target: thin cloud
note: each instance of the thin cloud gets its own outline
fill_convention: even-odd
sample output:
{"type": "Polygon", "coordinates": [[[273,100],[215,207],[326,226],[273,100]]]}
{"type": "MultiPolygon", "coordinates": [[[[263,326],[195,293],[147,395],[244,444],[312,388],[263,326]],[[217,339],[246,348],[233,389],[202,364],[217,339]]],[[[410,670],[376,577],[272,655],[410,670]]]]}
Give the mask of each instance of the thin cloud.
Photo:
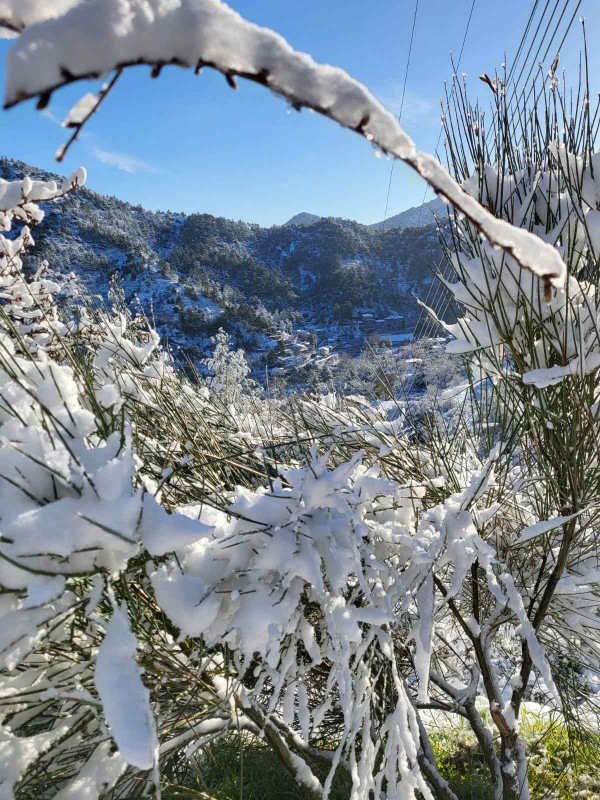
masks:
{"type": "Polygon", "coordinates": [[[48,107],[47,107],[41,110],[41,115],[45,117],[51,121],[55,124],[60,126],[60,121],[53,113],[48,107]]]}
{"type": "Polygon", "coordinates": [[[92,151],[92,155],[101,162],[109,166],[113,166],[120,170],[131,174],[140,172],[153,173],[158,173],[162,171],[158,168],[141,159],[130,155],[126,153],[110,151],[95,147],[92,151]]]}
{"type": "Polygon", "coordinates": [[[402,122],[414,125],[424,125],[435,124],[439,122],[439,107],[430,101],[408,90],[405,92],[403,104],[402,102],[402,92],[401,88],[394,87],[394,88],[379,95],[380,102],[391,112],[397,117],[402,109],[402,122]]]}
{"type": "MultiPolygon", "coordinates": [[[[163,170],[150,164],[144,160],[126,153],[111,151],[95,146],[90,146],[89,138],[94,138],[85,131],[82,131],[79,138],[85,149],[97,160],[106,165],[114,167],[129,174],[133,174],[142,172],[155,174],[163,172],[163,170]]],[[[61,126],[61,122],[49,108],[45,108],[40,113],[57,126],[61,126]]]]}

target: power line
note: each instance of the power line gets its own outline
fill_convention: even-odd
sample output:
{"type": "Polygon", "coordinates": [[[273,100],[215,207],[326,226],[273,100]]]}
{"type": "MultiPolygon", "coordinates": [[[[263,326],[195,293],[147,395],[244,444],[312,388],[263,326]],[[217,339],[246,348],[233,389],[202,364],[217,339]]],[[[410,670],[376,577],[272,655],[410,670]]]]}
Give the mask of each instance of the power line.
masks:
{"type": "MultiPolygon", "coordinates": [[[[513,62],[506,80],[507,88],[512,78],[513,74],[518,62],[526,39],[538,6],[540,1],[541,0],[535,0],[530,16],[523,34],[513,62]]],[[[547,0],[546,8],[547,6],[550,0],[547,0]]],[[[536,34],[534,33],[533,39],[535,39],[536,34]]]]}
{"type": "MultiPolygon", "coordinates": [[[[534,70],[538,69],[539,64],[545,61],[555,39],[564,16],[572,0],[565,0],[565,5],[552,32],[552,35],[540,60],[539,55],[545,43],[550,26],[560,4],[560,0],[556,0],[555,6],[533,60],[526,79],[521,85],[522,87],[518,95],[518,88],[523,69],[514,85],[514,89],[507,106],[507,111],[511,111],[515,102],[517,107],[522,99],[525,107],[535,89],[537,77],[530,83],[534,70]],[[528,85],[530,89],[525,96],[528,85]]],[[[578,0],[577,4],[570,19],[556,52],[559,53],[566,38],[571,28],[581,4],[582,0],[578,0]]],[[[516,137],[520,116],[515,113],[516,122],[512,122],[512,134],[516,137]]],[[[527,58],[533,48],[532,42],[527,58]]]]}
{"type": "MultiPolygon", "coordinates": [[[[460,50],[456,68],[458,70],[461,62],[472,18],[476,0],[472,0],[472,2],[460,50]]],[[[419,214],[418,226],[420,226],[425,201],[429,186],[426,184],[419,214]]],[[[432,292],[436,283],[435,278],[431,285],[425,302],[429,307],[432,292]]],[[[422,307],[415,328],[416,333],[426,312],[422,307]]],[[[441,127],[434,153],[437,154],[441,139],[443,129],[441,127]]],[[[451,99],[455,90],[454,82],[453,83],[450,96],[451,99]]],[[[433,325],[433,320],[427,315],[427,322],[433,325]]],[[[437,301],[437,295],[434,299],[437,301]]]]}
{"type": "MultiPolygon", "coordinates": [[[[537,77],[535,77],[530,86],[527,96],[525,96],[526,89],[534,70],[538,67],[537,56],[543,45],[542,41],[528,75],[527,80],[524,85],[517,100],[517,105],[524,97],[523,104],[525,108],[535,88],[537,77]]],[[[544,63],[547,58],[563,18],[569,5],[572,0],[566,0],[565,6],[553,31],[552,36],[541,59],[541,63],[544,63]]],[[[555,53],[559,54],[572,26],[583,0],[578,0],[577,4],[570,19],[560,42],[555,53]]],[[[517,90],[515,86],[515,90],[511,98],[508,109],[510,111],[517,90]]],[[[512,134],[516,136],[517,128],[517,123],[513,123],[512,134]]],[[[520,120],[519,115],[515,115],[518,121],[520,120]]],[[[559,1],[557,0],[557,8],[559,1]]]]}
{"type": "MultiPolygon", "coordinates": [[[[416,0],[410,39],[407,61],[402,92],[400,109],[398,119],[399,123],[401,122],[408,74],[410,64],[416,21],[419,5],[419,0],[416,0]]],[[[385,223],[387,219],[388,208],[395,160],[393,158],[391,165],[390,173],[387,192],[384,217],[382,226],[382,230],[385,230],[385,223]]]]}
{"type": "MultiPolygon", "coordinates": [[[[555,0],[553,9],[543,31],[540,41],[536,42],[552,0],[547,0],[540,16],[517,78],[512,80],[513,90],[507,106],[509,110],[516,100],[517,106],[523,97],[526,105],[535,87],[535,78],[527,93],[527,88],[541,52],[547,42],[546,48],[541,61],[545,60],[556,37],[562,21],[571,2],[576,2],[576,7],[567,25],[563,36],[558,47],[559,52],[569,32],[581,4],[582,0],[566,0],[565,4],[551,33],[549,43],[548,36],[553,20],[559,9],[561,0],[555,0]],[[526,79],[522,82],[523,75],[526,71],[530,57],[537,44],[537,49],[534,54],[526,79]]],[[[513,75],[514,75],[529,31],[532,25],[540,0],[535,1],[506,82],[507,91],[513,75]]],[[[443,285],[438,280],[438,286],[431,285],[425,302],[430,307],[435,307],[441,295],[445,294],[443,285]]],[[[429,335],[436,323],[428,314],[423,329],[423,335],[429,335]]],[[[422,308],[417,324],[417,328],[421,325],[422,319],[427,312],[422,308]]],[[[449,303],[449,297],[441,314],[437,309],[438,316],[443,316],[449,303]]],[[[513,134],[517,133],[518,121],[513,124],[513,134]]],[[[424,197],[425,198],[428,188],[426,187],[424,197]]]]}
{"type": "MultiPolygon", "coordinates": [[[[458,60],[456,66],[456,70],[459,69],[471,21],[476,0],[472,0],[472,3],[460,51],[458,60]]],[[[423,209],[422,209],[429,186],[430,185],[426,184],[419,217],[419,223],[421,218],[423,209]]],[[[440,127],[440,130],[435,150],[435,154],[437,154],[442,134],[442,130],[440,127]]],[[[451,90],[450,99],[451,100],[455,90],[454,83],[451,90]]]]}

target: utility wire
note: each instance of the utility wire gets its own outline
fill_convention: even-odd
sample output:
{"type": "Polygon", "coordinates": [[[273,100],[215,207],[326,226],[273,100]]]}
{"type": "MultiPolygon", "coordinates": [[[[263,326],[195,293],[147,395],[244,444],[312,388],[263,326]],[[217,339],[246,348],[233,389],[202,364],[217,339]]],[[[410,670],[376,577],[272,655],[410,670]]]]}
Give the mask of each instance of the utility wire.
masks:
{"type": "MultiPolygon", "coordinates": [[[[536,40],[544,22],[551,0],[546,0],[545,4],[535,30],[517,78],[513,82],[513,92],[508,104],[509,109],[514,103],[519,104],[524,97],[525,106],[535,88],[536,79],[535,77],[527,93],[527,88],[533,73],[537,66],[539,55],[546,42],[552,22],[559,8],[561,0],[556,0],[534,55],[525,82],[521,80],[526,70],[532,52],[536,44],[536,40]],[[519,93],[519,85],[523,86],[519,93]]],[[[514,73],[539,4],[539,0],[535,0],[532,10],[507,79],[507,90],[514,73]]],[[[545,61],[559,30],[561,23],[572,0],[566,0],[565,4],[553,29],[552,33],[541,60],[545,61]]],[[[565,32],[558,47],[559,53],[569,32],[582,1],[579,0],[569,21],[565,32]]],[[[436,322],[428,315],[422,333],[424,335],[429,335],[436,322]]],[[[434,294],[433,305],[437,304],[440,294],[444,294],[444,287],[439,283],[434,294]]],[[[431,295],[435,288],[432,283],[425,303],[432,308],[431,295]]],[[[421,324],[423,317],[427,312],[423,308],[417,323],[417,329],[421,324]]],[[[515,135],[519,122],[515,122],[513,126],[515,135]]],[[[449,302],[449,297],[441,316],[445,312],[449,302]]],[[[429,188],[426,187],[424,199],[429,188]]]]}
{"type": "MultiPolygon", "coordinates": [[[[407,60],[403,86],[400,109],[398,118],[398,122],[401,122],[409,69],[411,57],[414,35],[417,16],[419,5],[419,0],[416,0],[412,26],[407,60]]],[[[385,230],[385,225],[387,218],[388,209],[395,159],[392,159],[389,178],[382,230],[385,230]]]]}
{"type": "MultiPolygon", "coordinates": [[[[530,16],[523,34],[513,62],[509,71],[507,78],[507,88],[510,83],[519,60],[528,34],[540,1],[541,0],[535,0],[530,16]]],[[[533,39],[535,39],[536,34],[534,33],[533,39]]],[[[547,0],[547,6],[550,0],[547,0]]]]}
{"type": "MultiPolygon", "coordinates": [[[[535,69],[540,68],[536,59],[532,65],[527,80],[524,85],[517,100],[517,106],[522,100],[525,108],[536,86],[537,76],[534,77],[526,96],[525,95],[528,83],[535,69]]],[[[555,27],[551,38],[541,59],[540,63],[544,63],[547,58],[565,13],[571,0],[567,0],[565,6],[555,27]]],[[[559,54],[572,26],[583,0],[578,0],[577,4],[570,19],[560,42],[556,49],[556,53],[559,54]]],[[[514,123],[512,133],[516,136],[518,123],[514,123]]],[[[509,111],[516,93],[516,88],[515,92],[511,99],[509,106],[509,111]]],[[[515,115],[518,121],[520,120],[519,115],[515,115]]],[[[546,76],[544,73],[543,79],[544,81],[546,76]]]]}
{"type": "MultiPolygon", "coordinates": [[[[527,77],[524,82],[520,81],[523,69],[514,85],[514,89],[507,106],[507,111],[515,110],[522,100],[525,108],[536,86],[537,76],[532,77],[535,71],[539,68],[539,64],[545,62],[559,30],[562,21],[572,0],[566,0],[564,7],[553,30],[552,35],[541,58],[539,55],[546,41],[550,26],[560,4],[560,0],[556,0],[555,6],[540,43],[531,64],[527,77]],[[519,85],[522,87],[519,92],[519,85]]],[[[579,0],[568,23],[564,34],[556,50],[558,54],[570,30],[583,0],[579,0]]],[[[516,138],[518,127],[521,120],[520,115],[514,114],[516,121],[512,123],[512,135],[516,138]]],[[[533,42],[530,51],[533,47],[533,42]]]]}
{"type": "MultiPolygon", "coordinates": [[[[472,0],[469,14],[455,70],[459,69],[463,54],[472,18],[476,0],[472,0]]],[[[420,226],[425,201],[429,186],[426,184],[419,214],[418,227],[420,226]]],[[[426,309],[421,308],[415,329],[415,334],[420,326],[426,309]]],[[[430,307],[430,298],[436,282],[434,280],[431,285],[425,302],[430,307]]],[[[443,129],[441,127],[434,153],[437,155],[441,139],[443,129]]],[[[455,88],[453,83],[451,91],[450,99],[452,98],[455,88]]],[[[427,321],[433,323],[428,314],[427,321]]]]}

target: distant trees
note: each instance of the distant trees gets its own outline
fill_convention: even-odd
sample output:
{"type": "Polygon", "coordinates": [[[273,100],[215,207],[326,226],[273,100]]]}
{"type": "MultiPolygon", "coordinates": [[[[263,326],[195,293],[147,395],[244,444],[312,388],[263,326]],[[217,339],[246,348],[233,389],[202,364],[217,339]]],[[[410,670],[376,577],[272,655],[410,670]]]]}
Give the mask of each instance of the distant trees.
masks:
{"type": "Polygon", "coordinates": [[[242,349],[233,350],[231,338],[221,327],[211,339],[213,346],[213,353],[204,362],[209,371],[209,377],[207,382],[210,387],[226,406],[232,405],[240,399],[240,395],[248,386],[247,377],[250,371],[250,367],[242,349]]]}
{"type": "Polygon", "coordinates": [[[337,303],[333,306],[332,313],[332,318],[333,320],[342,324],[346,324],[352,320],[353,310],[353,303],[349,300],[342,303],[337,303]]]}

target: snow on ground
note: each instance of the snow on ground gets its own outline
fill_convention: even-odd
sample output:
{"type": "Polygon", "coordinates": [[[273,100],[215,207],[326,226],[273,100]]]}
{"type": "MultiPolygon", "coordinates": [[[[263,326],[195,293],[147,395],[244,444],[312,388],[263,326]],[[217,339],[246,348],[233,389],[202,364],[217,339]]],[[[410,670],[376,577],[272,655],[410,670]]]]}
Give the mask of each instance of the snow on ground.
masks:
{"type": "Polygon", "coordinates": [[[389,334],[382,334],[382,338],[388,340],[393,343],[394,342],[403,342],[412,341],[414,338],[414,332],[405,332],[407,333],[389,334]]]}

